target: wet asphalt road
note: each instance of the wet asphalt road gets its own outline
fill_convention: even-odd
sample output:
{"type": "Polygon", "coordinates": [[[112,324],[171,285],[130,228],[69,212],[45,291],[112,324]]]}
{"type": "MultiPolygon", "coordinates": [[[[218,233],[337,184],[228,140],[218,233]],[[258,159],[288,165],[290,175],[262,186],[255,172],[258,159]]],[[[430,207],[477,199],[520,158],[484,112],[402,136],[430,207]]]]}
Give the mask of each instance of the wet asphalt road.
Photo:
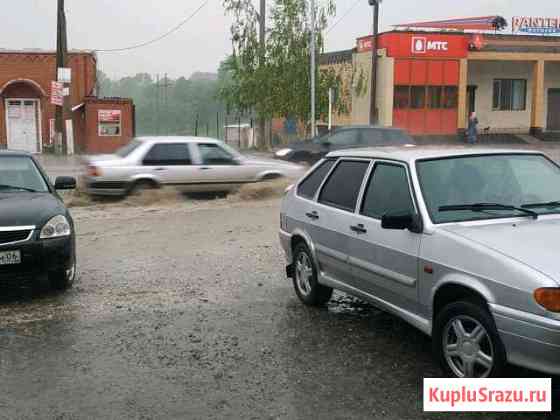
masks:
{"type": "MultiPolygon", "coordinates": [[[[337,294],[326,309],[311,309],[300,305],[283,273],[284,259],[277,240],[278,201],[180,204],[144,209],[125,207],[74,209],[78,233],[79,281],[69,293],[28,297],[24,291],[5,291],[0,304],[0,419],[382,419],[456,418],[456,415],[423,415],[421,388],[423,376],[441,376],[430,355],[430,339],[398,319],[344,295],[337,294]]],[[[458,418],[537,419],[560,417],[560,410],[551,415],[463,415],[458,418]]],[[[512,368],[510,375],[520,377],[539,374],[512,368]]]]}

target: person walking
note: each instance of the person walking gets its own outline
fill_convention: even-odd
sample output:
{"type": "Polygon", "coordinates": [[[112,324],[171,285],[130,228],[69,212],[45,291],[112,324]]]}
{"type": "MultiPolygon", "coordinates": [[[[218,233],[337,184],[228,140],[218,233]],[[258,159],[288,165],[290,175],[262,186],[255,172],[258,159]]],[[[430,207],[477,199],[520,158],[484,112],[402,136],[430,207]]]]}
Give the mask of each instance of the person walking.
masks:
{"type": "Polygon", "coordinates": [[[468,125],[467,135],[467,139],[469,144],[476,144],[478,139],[478,126],[479,122],[475,112],[472,112],[469,118],[468,125]]]}

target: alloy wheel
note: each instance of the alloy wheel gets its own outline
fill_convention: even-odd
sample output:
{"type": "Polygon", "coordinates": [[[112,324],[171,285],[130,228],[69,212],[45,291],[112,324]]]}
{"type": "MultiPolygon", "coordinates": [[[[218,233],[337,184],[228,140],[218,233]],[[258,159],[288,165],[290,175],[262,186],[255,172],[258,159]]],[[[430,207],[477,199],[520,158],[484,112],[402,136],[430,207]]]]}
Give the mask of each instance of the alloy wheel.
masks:
{"type": "Polygon", "coordinates": [[[298,256],[296,263],[295,273],[296,277],[296,282],[299,292],[304,296],[308,296],[311,292],[312,288],[311,286],[311,282],[313,275],[313,270],[311,262],[309,257],[306,253],[302,252],[298,256]]]}
{"type": "Polygon", "coordinates": [[[494,346],[488,332],[480,322],[469,316],[461,315],[453,318],[448,322],[444,330],[442,339],[443,351],[445,359],[450,368],[457,377],[476,378],[484,378],[489,377],[494,366],[494,346]]]}

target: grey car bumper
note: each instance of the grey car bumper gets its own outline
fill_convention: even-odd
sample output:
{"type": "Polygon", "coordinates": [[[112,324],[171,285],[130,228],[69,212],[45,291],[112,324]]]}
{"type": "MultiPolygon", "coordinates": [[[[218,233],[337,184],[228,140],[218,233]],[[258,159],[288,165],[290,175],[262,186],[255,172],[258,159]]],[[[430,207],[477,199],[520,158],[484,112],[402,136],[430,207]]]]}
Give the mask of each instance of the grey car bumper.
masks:
{"type": "Polygon", "coordinates": [[[560,375],[560,321],[522,312],[497,305],[490,305],[499,332],[506,349],[509,363],[536,370],[551,375],[560,375]]]}

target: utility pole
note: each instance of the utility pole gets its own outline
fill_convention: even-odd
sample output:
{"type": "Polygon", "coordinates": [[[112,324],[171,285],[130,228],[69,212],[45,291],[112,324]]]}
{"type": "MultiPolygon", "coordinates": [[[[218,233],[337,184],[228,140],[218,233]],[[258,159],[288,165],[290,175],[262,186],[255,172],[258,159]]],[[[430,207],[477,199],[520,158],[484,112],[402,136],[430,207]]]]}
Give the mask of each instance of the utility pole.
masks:
{"type": "MultiPolygon", "coordinates": [[[[266,41],[266,0],[260,0],[259,26],[259,34],[260,54],[260,58],[259,62],[260,66],[264,66],[266,57],[265,45],[266,41]]],[[[266,137],[266,123],[265,118],[259,117],[258,122],[258,135],[259,141],[261,148],[265,148],[267,146],[266,137]]]]}
{"type": "Polygon", "coordinates": [[[372,56],[371,88],[370,109],[370,125],[376,125],[378,122],[377,95],[377,86],[378,64],[378,56],[377,52],[378,48],[379,20],[379,8],[382,0],[369,0],[369,4],[374,7],[373,22],[372,56]]]}
{"type": "Polygon", "coordinates": [[[159,72],[156,76],[156,135],[159,135],[160,131],[160,79],[159,72]]]}
{"type": "MultiPolygon", "coordinates": [[[[55,73],[58,81],[58,68],[66,68],[67,58],[67,42],[66,21],[64,4],[64,0],[57,0],[57,40],[56,69],[55,73]]],[[[64,114],[67,107],[67,98],[63,96],[64,106],[56,106],[55,113],[55,154],[66,154],[67,150],[64,114]]]]}
{"type": "Polygon", "coordinates": [[[315,0],[310,0],[311,16],[311,37],[310,56],[311,62],[310,66],[311,80],[311,90],[310,94],[311,108],[311,136],[312,138],[316,136],[316,67],[316,45],[315,4],[315,0]]]}

